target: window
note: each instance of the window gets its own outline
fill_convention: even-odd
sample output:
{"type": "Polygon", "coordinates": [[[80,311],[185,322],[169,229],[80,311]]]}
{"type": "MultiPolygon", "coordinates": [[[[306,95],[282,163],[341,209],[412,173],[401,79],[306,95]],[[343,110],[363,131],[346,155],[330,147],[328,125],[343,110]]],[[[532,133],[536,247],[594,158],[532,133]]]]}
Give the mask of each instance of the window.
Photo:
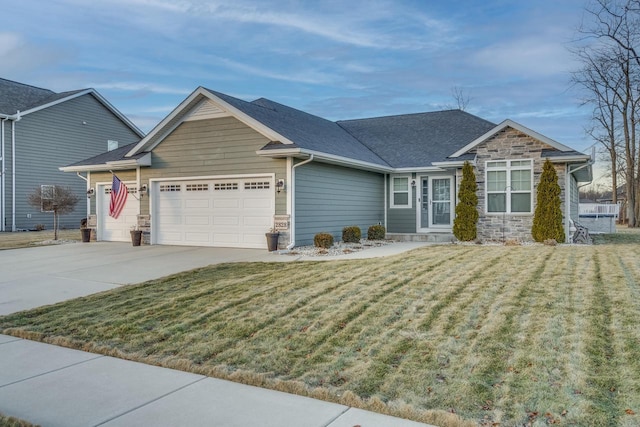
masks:
{"type": "Polygon", "coordinates": [[[229,182],[227,183],[215,183],[214,186],[214,191],[238,190],[238,183],[236,182],[229,182]]]}
{"type": "Polygon", "coordinates": [[[532,213],[532,160],[506,160],[504,161],[490,161],[486,163],[486,196],[487,204],[486,209],[488,213],[532,213]]]}
{"type": "Polygon", "coordinates": [[[186,184],[186,191],[188,192],[201,191],[208,191],[209,186],[205,183],[201,183],[203,184],[186,184]]]}
{"type": "Polygon", "coordinates": [[[120,146],[119,145],[118,141],[114,140],[108,140],[107,143],[107,151],[111,151],[116,149],[120,146]]]}
{"type": "Polygon", "coordinates": [[[410,193],[411,195],[410,178],[408,177],[392,177],[391,182],[391,202],[390,206],[393,208],[411,208],[411,200],[410,193]]]}
{"type": "Polygon", "coordinates": [[[160,185],[160,192],[179,192],[181,189],[181,185],[179,184],[162,184],[164,185],[160,185]]]}
{"type": "Polygon", "coordinates": [[[41,185],[41,212],[54,212],[55,185],[41,185]]]}
{"type": "Polygon", "coordinates": [[[270,183],[268,182],[245,182],[244,185],[244,190],[261,189],[269,189],[270,187],[270,183]]]}

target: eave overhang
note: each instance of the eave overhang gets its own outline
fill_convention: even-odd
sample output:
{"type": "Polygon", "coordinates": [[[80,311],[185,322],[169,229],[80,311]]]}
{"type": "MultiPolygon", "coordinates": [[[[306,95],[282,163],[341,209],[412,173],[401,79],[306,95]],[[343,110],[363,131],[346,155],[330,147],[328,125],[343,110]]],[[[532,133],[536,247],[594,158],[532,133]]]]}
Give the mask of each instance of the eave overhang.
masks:
{"type": "Polygon", "coordinates": [[[134,159],[128,159],[112,161],[97,165],[80,165],[59,167],[59,170],[66,172],[95,172],[115,170],[127,170],[134,169],[138,167],[150,167],[152,164],[151,153],[146,153],[145,155],[134,159]]]}

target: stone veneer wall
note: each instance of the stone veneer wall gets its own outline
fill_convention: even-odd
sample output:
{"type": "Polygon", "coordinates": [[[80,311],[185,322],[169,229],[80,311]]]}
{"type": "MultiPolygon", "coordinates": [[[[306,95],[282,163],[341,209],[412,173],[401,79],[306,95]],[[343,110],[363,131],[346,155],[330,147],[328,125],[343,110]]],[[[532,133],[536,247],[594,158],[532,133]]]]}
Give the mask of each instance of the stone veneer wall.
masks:
{"type": "MultiPolygon", "coordinates": [[[[537,187],[544,161],[541,157],[541,150],[553,148],[514,129],[508,127],[503,130],[485,142],[476,147],[476,178],[478,182],[478,209],[479,213],[478,230],[478,239],[488,241],[503,241],[503,235],[505,240],[532,241],[531,231],[533,218],[533,214],[491,214],[486,213],[485,174],[485,161],[517,159],[533,159],[533,208],[535,212],[537,187]]],[[[555,165],[561,192],[561,208],[564,215],[565,209],[565,174],[566,168],[564,164],[555,165]]]]}

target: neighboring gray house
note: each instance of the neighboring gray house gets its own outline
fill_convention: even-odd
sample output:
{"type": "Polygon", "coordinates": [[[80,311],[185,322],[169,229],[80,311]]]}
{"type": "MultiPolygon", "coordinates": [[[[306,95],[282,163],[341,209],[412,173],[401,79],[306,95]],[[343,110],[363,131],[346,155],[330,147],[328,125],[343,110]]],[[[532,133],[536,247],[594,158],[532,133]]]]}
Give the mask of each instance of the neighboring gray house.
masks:
{"type": "Polygon", "coordinates": [[[333,122],[263,98],[249,102],[199,87],[137,144],[60,168],[67,172],[86,173],[87,189],[96,191],[88,213],[95,215],[98,240],[129,240],[129,229],[141,220],[150,233],[150,244],[162,244],[265,248],[264,233],[273,227],[280,231],[280,247],[311,244],[317,232],[330,232],[339,240],[343,226],[358,225],[365,235],[369,225],[385,224],[389,238],[450,241],[457,194],[463,163],[469,160],[475,167],[479,188],[479,237],[484,240],[516,239],[529,240],[536,198],[535,189],[544,159],[551,159],[558,173],[566,228],[569,237],[569,219],[577,217],[577,183],[591,180],[591,158],[507,119],[498,125],[459,110],[455,110],[333,122]],[[117,221],[107,215],[112,171],[128,185],[131,194],[122,216],[117,221]]]}
{"type": "Polygon", "coordinates": [[[12,231],[35,228],[40,223],[52,229],[53,215],[29,205],[27,198],[37,187],[43,188],[45,195],[50,185],[70,186],[81,198],[74,213],[61,216],[60,227],[79,227],[80,219],[86,216],[86,185],[76,177],[60,172],[59,166],[80,160],[139,140],[144,134],[129,120],[93,89],[86,89],[59,93],[0,78],[0,231],[12,231]]]}

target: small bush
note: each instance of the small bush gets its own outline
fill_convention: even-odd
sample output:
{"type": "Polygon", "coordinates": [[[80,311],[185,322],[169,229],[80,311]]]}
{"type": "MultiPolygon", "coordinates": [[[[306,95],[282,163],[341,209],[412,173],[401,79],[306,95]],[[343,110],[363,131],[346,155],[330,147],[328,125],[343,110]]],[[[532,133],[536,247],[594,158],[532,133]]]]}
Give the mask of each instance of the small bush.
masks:
{"type": "Polygon", "coordinates": [[[342,229],[342,241],[346,243],[359,243],[361,239],[361,229],[357,226],[349,226],[342,229]]]}
{"type": "Polygon", "coordinates": [[[314,246],[316,247],[328,249],[329,248],[333,245],[334,241],[333,237],[331,234],[327,233],[319,233],[314,236],[314,246]]]}
{"type": "Polygon", "coordinates": [[[386,234],[386,230],[384,226],[380,225],[373,225],[368,228],[367,236],[368,240],[381,240],[385,239],[386,234]]]}
{"type": "Polygon", "coordinates": [[[46,229],[46,226],[43,224],[36,224],[34,228],[37,231],[42,231],[46,229]]]}
{"type": "Polygon", "coordinates": [[[504,242],[505,247],[506,246],[521,246],[521,242],[519,240],[513,239],[509,239],[504,242]]]}
{"type": "Polygon", "coordinates": [[[558,243],[557,242],[555,239],[548,239],[544,240],[543,244],[547,246],[557,246],[558,243]]]}

